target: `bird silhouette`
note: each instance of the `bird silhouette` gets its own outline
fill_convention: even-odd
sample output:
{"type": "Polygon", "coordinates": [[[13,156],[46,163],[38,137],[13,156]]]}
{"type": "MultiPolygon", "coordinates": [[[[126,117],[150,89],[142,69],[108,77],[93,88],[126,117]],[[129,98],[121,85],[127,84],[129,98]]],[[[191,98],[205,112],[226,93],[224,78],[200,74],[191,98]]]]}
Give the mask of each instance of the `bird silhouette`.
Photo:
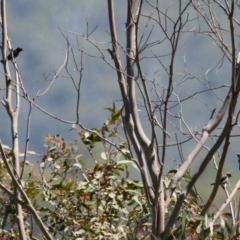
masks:
{"type": "Polygon", "coordinates": [[[116,55],[115,51],[110,49],[107,49],[110,54],[112,59],[114,59],[116,55]]]}
{"type": "MultiPolygon", "coordinates": [[[[23,52],[23,49],[21,48],[16,48],[15,50],[10,53],[7,57],[7,60],[12,60],[12,59],[17,57],[22,50],[23,52]]],[[[4,63],[6,61],[2,60],[1,59],[1,63],[4,63]]]]}
{"type": "MultiPolygon", "coordinates": [[[[226,173],[226,175],[224,175],[220,178],[219,185],[223,187],[221,188],[224,188],[225,189],[228,183],[230,177],[232,177],[232,174],[230,173],[226,173]]],[[[213,185],[215,185],[215,183],[210,184],[213,185]]]]}

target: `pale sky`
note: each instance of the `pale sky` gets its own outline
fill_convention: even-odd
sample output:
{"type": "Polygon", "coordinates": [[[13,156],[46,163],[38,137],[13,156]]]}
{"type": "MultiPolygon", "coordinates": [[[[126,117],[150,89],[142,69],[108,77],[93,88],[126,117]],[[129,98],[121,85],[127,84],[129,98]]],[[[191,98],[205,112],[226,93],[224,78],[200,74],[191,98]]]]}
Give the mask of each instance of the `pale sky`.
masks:
{"type": "MultiPolygon", "coordinates": [[[[111,48],[110,43],[107,6],[107,1],[83,0],[71,0],[67,1],[51,0],[46,2],[39,0],[29,1],[23,0],[18,2],[12,1],[7,1],[8,32],[13,49],[21,46],[24,50],[17,59],[21,77],[30,97],[34,97],[39,89],[41,94],[51,83],[45,80],[51,79],[63,63],[66,55],[67,44],[60,32],[59,28],[64,30],[79,63],[80,55],[77,50],[76,37],[73,33],[78,34],[79,47],[96,56],[100,56],[99,52],[88,41],[79,35],[86,34],[86,22],[88,21],[89,33],[98,25],[94,33],[90,36],[91,40],[98,42],[109,64],[114,65],[106,49],[111,48]]],[[[197,76],[206,84],[209,80],[214,87],[224,84],[229,85],[231,80],[229,75],[230,65],[226,58],[223,63],[223,67],[214,69],[221,58],[222,54],[215,44],[204,36],[195,34],[193,30],[192,32],[182,36],[176,58],[175,64],[174,87],[181,98],[197,89],[204,89],[204,85],[194,80],[189,80],[183,84],[182,77],[187,63],[187,71],[197,76]],[[206,71],[210,71],[209,76],[205,76],[206,71]]],[[[84,68],[81,88],[80,109],[80,119],[82,124],[89,128],[101,126],[108,116],[108,112],[104,108],[111,107],[114,101],[121,105],[116,73],[109,65],[103,62],[101,58],[93,58],[84,54],[83,63],[84,68]]],[[[56,79],[46,94],[35,100],[41,107],[64,119],[71,121],[75,121],[76,94],[71,79],[62,77],[67,75],[63,68],[59,73],[60,77],[56,79]]],[[[30,149],[36,151],[43,151],[43,142],[40,136],[48,134],[61,134],[69,142],[76,140],[80,141],[79,137],[74,131],[70,131],[71,125],[64,124],[52,119],[34,108],[32,114],[30,149]]],[[[183,112],[186,116],[187,123],[192,127],[200,131],[207,122],[211,114],[210,108],[218,110],[227,92],[227,88],[217,91],[217,97],[208,92],[198,96],[201,101],[194,100],[183,106],[183,112]],[[205,102],[209,102],[210,110],[204,108],[205,102]]],[[[143,53],[142,57],[147,57],[142,62],[142,68],[147,79],[151,80],[156,79],[161,85],[166,86],[167,76],[157,61],[153,61],[149,58],[156,54],[169,53],[168,46],[163,43],[143,53]]],[[[125,48],[126,1],[115,1],[118,35],[119,43],[125,48]]],[[[10,137],[9,120],[1,104],[0,109],[0,119],[1,125],[0,136],[4,144],[10,144],[10,137]]],[[[19,120],[19,127],[20,139],[25,138],[26,122],[29,106],[28,102],[22,101],[19,120]]],[[[151,41],[163,39],[164,35],[155,23],[154,30],[150,39],[151,41]]],[[[149,27],[145,31],[146,19],[142,19],[138,33],[147,35],[152,27],[149,27]]],[[[71,63],[68,69],[78,82],[79,75],[71,63]]],[[[149,129],[145,112],[140,115],[146,129],[149,129]]],[[[176,11],[174,5],[169,10],[169,14],[175,17],[176,11]]],[[[183,150],[186,157],[194,143],[191,143],[188,148],[183,150]]],[[[149,6],[144,5],[143,14],[149,13],[149,6]]],[[[236,143],[233,143],[232,156],[235,156],[236,143]]],[[[3,74],[0,84],[0,89],[4,87],[3,74]]],[[[5,90],[0,90],[0,97],[4,98],[5,90]]],[[[125,62],[124,54],[121,53],[123,66],[125,62]]],[[[186,29],[194,28],[194,21],[186,29]]],[[[173,160],[178,153],[169,157],[173,160]]],[[[168,65],[168,58],[162,58],[168,65]]],[[[156,98],[152,90],[152,99],[156,98]]],[[[20,148],[25,147],[20,141],[20,148]]],[[[190,14],[190,19],[196,17],[190,14]]],[[[170,165],[175,166],[174,160],[170,165]]],[[[201,159],[206,154],[202,153],[201,159]]],[[[202,29],[206,28],[203,23],[202,29]]],[[[150,90],[152,85],[148,84],[150,90]]]]}

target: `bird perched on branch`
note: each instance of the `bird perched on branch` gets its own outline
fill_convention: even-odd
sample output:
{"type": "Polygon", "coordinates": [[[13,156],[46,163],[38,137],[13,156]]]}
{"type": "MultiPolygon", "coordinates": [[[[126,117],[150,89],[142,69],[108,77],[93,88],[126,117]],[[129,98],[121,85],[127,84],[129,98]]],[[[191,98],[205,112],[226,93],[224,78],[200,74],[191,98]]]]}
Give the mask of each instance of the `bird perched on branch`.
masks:
{"type": "Polygon", "coordinates": [[[237,154],[239,165],[239,171],[240,169],[240,153],[237,154]]]}
{"type": "MultiPolygon", "coordinates": [[[[227,175],[224,175],[220,178],[219,185],[221,185],[222,188],[225,189],[228,183],[230,177],[232,177],[232,174],[228,172],[228,173],[225,174],[227,175]]],[[[213,185],[215,185],[215,183],[210,184],[213,185]]]]}
{"type": "MultiPolygon", "coordinates": [[[[22,50],[23,52],[23,49],[21,48],[16,48],[15,50],[10,53],[7,57],[7,60],[12,60],[12,59],[17,57],[22,50]]],[[[4,63],[6,61],[2,60],[1,59],[1,63],[4,63]]]]}
{"type": "Polygon", "coordinates": [[[110,49],[107,49],[110,54],[112,59],[114,59],[116,55],[115,51],[110,49]]]}

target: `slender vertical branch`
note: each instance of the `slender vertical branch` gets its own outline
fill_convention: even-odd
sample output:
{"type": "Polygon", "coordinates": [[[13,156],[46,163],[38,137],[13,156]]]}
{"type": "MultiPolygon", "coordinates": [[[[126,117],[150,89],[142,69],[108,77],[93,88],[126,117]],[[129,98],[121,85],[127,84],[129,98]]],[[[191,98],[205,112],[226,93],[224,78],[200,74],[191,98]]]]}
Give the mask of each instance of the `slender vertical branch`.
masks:
{"type": "MultiPolygon", "coordinates": [[[[12,145],[13,149],[13,164],[16,176],[19,176],[20,171],[19,158],[19,152],[18,129],[18,123],[17,125],[18,118],[19,102],[19,98],[18,75],[16,71],[17,90],[16,95],[16,107],[13,111],[12,102],[12,87],[13,87],[8,66],[8,61],[5,61],[6,57],[7,43],[7,27],[6,8],[6,4],[5,0],[2,0],[1,3],[2,28],[2,43],[3,41],[2,53],[4,61],[3,62],[5,74],[6,84],[6,93],[5,106],[11,120],[12,145]]],[[[27,239],[25,229],[23,215],[22,206],[16,202],[16,211],[19,234],[20,239],[23,240],[27,239]]],[[[21,197],[18,188],[14,184],[14,193],[16,198],[21,199],[21,197]]]]}
{"type": "MultiPolygon", "coordinates": [[[[1,14],[2,32],[2,55],[4,60],[6,59],[7,53],[7,46],[8,38],[7,25],[6,8],[6,2],[5,0],[1,0],[1,14]]],[[[3,65],[5,74],[6,86],[6,98],[7,100],[11,99],[11,78],[9,69],[7,61],[3,61],[3,65]]],[[[8,108],[7,109],[8,111],[8,108]]]]}
{"type": "MultiPolygon", "coordinates": [[[[34,208],[30,200],[27,196],[22,187],[20,183],[20,180],[12,170],[9,164],[2,145],[1,140],[0,141],[0,152],[3,160],[5,164],[6,168],[14,183],[14,184],[23,198],[24,202],[21,201],[19,197],[14,193],[14,199],[18,199],[16,201],[19,205],[21,204],[29,210],[33,216],[37,224],[43,233],[47,240],[53,240],[50,234],[42,221],[40,217],[34,208]]],[[[13,194],[3,187],[2,188],[11,198],[11,195],[13,194]]]]}
{"type": "MultiPolygon", "coordinates": [[[[226,201],[225,202],[214,215],[213,219],[212,220],[208,225],[207,227],[209,227],[214,224],[214,223],[223,212],[223,211],[228,204],[231,203],[232,198],[233,198],[240,186],[240,180],[238,180],[238,181],[230,195],[228,197],[226,201]]],[[[234,224],[235,226],[235,223],[234,224]]]]}
{"type": "Polygon", "coordinates": [[[114,13],[114,9],[113,0],[108,0],[108,6],[109,22],[111,35],[113,52],[114,52],[114,57],[113,59],[116,67],[119,85],[123,98],[124,106],[127,113],[129,111],[128,106],[128,102],[127,89],[125,79],[123,73],[118,46],[117,42],[118,44],[116,29],[115,18],[114,13]]]}

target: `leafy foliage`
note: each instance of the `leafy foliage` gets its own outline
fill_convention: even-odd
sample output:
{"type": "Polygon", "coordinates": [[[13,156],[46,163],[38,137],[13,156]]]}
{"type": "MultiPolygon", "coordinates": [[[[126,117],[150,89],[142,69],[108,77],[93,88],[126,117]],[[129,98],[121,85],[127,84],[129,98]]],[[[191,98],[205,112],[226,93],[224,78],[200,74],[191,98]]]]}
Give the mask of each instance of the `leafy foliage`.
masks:
{"type": "MultiPolygon", "coordinates": [[[[25,191],[53,235],[59,239],[151,239],[151,213],[146,198],[142,182],[135,179],[130,178],[129,169],[130,164],[135,164],[132,160],[130,149],[128,143],[119,137],[118,127],[121,123],[120,118],[116,118],[119,112],[113,105],[113,109],[109,108],[110,116],[101,129],[92,129],[90,133],[78,128],[79,136],[90,153],[91,159],[85,159],[83,155],[79,154],[77,142],[72,143],[68,146],[60,135],[44,137],[46,151],[42,156],[38,172],[35,165],[25,162],[25,171],[23,185],[25,191]],[[91,150],[99,143],[103,144],[105,151],[101,153],[99,157],[94,157],[91,150]],[[104,140],[106,136],[118,143],[107,144],[104,140]],[[87,169],[83,163],[88,161],[92,161],[92,167],[87,169]]],[[[217,224],[211,229],[205,227],[206,223],[211,220],[211,215],[201,219],[201,224],[196,231],[192,231],[195,222],[198,218],[204,204],[199,202],[199,194],[194,187],[185,202],[172,231],[172,235],[167,239],[207,239],[210,235],[216,239],[229,238],[236,236],[236,226],[231,226],[230,219],[226,213],[222,218],[221,224],[217,224]]],[[[18,238],[17,226],[15,216],[15,208],[14,199],[11,199],[3,192],[0,198],[1,207],[0,212],[2,231],[1,239],[8,237],[14,240],[18,238]]],[[[37,234],[29,213],[24,210],[25,221],[30,239],[37,234]]],[[[181,192],[177,188],[171,199],[166,216],[170,216],[172,211],[181,192]]],[[[4,182],[12,189],[11,183],[4,166],[0,161],[0,173],[4,182]]],[[[173,168],[164,178],[164,186],[167,187],[172,175],[177,171],[173,168]]],[[[192,180],[188,172],[183,178],[183,183],[192,180]]],[[[10,160],[13,155],[9,151],[7,155],[10,160]]]]}
{"type": "Polygon", "coordinates": [[[66,146],[63,140],[59,136],[45,138],[48,142],[47,151],[42,160],[46,163],[42,167],[42,177],[47,169],[51,169],[50,177],[40,195],[42,199],[49,207],[44,207],[39,210],[46,212],[43,217],[50,226],[51,232],[55,235],[60,235],[69,239],[78,237],[104,239],[113,239],[113,237],[126,237],[129,233],[139,237],[148,234],[149,212],[143,189],[142,183],[138,181],[125,178],[123,173],[128,171],[128,166],[114,161],[102,163],[96,163],[93,169],[84,169],[83,161],[79,158],[75,158],[77,154],[75,145],[66,146]]]}

